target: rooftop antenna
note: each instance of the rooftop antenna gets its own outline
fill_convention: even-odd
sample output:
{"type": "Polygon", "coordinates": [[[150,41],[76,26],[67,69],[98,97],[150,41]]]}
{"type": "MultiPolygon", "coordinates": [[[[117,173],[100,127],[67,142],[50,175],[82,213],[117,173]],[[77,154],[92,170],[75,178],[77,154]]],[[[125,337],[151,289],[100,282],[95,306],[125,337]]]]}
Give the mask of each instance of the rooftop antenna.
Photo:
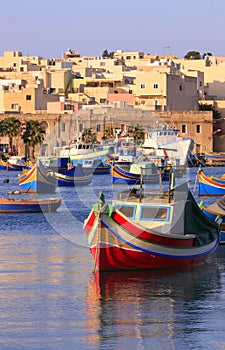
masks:
{"type": "Polygon", "coordinates": [[[169,54],[170,46],[166,46],[165,48],[164,46],[165,52],[165,53],[166,58],[169,54]]]}

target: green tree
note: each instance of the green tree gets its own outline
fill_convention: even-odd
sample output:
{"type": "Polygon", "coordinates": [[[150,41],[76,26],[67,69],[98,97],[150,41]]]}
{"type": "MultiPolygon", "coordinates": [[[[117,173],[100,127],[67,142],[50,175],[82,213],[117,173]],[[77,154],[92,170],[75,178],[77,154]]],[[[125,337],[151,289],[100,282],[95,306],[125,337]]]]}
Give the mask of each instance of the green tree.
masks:
{"type": "Polygon", "coordinates": [[[93,143],[97,141],[97,138],[95,132],[94,134],[92,128],[84,128],[82,135],[82,141],[86,143],[93,143]]]}
{"type": "Polygon", "coordinates": [[[190,51],[183,57],[186,59],[201,59],[201,56],[199,52],[197,51],[190,51]]]}
{"type": "Polygon", "coordinates": [[[32,159],[35,159],[35,146],[43,143],[45,136],[45,129],[42,124],[37,121],[33,120],[30,120],[26,122],[22,135],[22,139],[27,148],[32,148],[32,159]]]}
{"type": "Polygon", "coordinates": [[[102,57],[105,58],[113,58],[114,56],[114,52],[109,52],[107,51],[109,50],[105,49],[102,54],[102,57]]]}
{"type": "Polygon", "coordinates": [[[215,107],[211,104],[205,104],[199,103],[199,110],[202,111],[212,111],[213,113],[213,120],[216,120],[221,118],[222,116],[221,112],[215,109],[215,107]]]}
{"type": "Polygon", "coordinates": [[[128,128],[128,132],[129,136],[133,137],[135,142],[140,142],[144,141],[145,135],[145,133],[143,127],[138,124],[132,124],[134,125],[129,125],[128,128]]]}
{"type": "Polygon", "coordinates": [[[3,125],[3,121],[4,120],[0,121],[0,136],[3,136],[3,129],[4,131],[3,125]]]}
{"type": "Polygon", "coordinates": [[[107,140],[105,139],[110,139],[114,137],[114,131],[113,127],[107,127],[105,130],[104,136],[101,138],[103,139],[107,140]]]}
{"type": "Polygon", "coordinates": [[[7,117],[2,121],[1,126],[1,135],[4,136],[8,136],[9,140],[9,148],[12,153],[13,149],[13,138],[19,135],[21,124],[20,120],[13,117],[7,117]]]}

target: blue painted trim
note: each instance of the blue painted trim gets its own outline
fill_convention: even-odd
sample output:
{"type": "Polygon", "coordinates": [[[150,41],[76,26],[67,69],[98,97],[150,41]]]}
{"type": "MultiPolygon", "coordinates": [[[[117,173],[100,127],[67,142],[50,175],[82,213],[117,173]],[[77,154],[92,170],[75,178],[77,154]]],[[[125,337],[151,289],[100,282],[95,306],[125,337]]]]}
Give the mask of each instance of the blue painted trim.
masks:
{"type": "MultiPolygon", "coordinates": [[[[101,225],[102,224],[116,237],[129,246],[140,251],[145,252],[150,254],[154,254],[158,256],[163,256],[173,258],[183,258],[183,259],[199,257],[202,256],[207,255],[212,252],[213,252],[219,243],[219,235],[218,237],[213,248],[212,248],[206,252],[199,254],[185,256],[181,255],[177,255],[175,256],[168,254],[164,254],[141,248],[121,238],[122,237],[115,232],[102,220],[100,220],[101,225]]],[[[155,245],[157,244],[153,243],[151,244],[155,244],[155,245]]],[[[183,247],[181,250],[184,249],[183,247]]],[[[127,232],[129,233],[128,230],[127,232]]],[[[172,247],[171,249],[173,249],[172,247]]]]}

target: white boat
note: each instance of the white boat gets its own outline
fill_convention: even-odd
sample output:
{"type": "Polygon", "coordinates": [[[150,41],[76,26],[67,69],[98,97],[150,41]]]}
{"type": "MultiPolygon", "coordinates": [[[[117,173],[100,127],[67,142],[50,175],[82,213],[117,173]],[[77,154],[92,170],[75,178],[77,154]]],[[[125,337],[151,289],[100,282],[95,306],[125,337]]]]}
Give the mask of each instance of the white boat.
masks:
{"type": "Polygon", "coordinates": [[[24,157],[18,156],[13,156],[9,157],[8,161],[11,165],[23,167],[26,167],[26,163],[24,159],[24,157]]]}
{"type": "Polygon", "coordinates": [[[86,169],[90,169],[90,172],[94,172],[92,171],[100,166],[108,166],[106,163],[106,158],[108,154],[108,147],[105,147],[101,145],[90,143],[80,142],[76,142],[69,145],[70,146],[62,147],[60,150],[60,157],[65,156],[69,157],[70,160],[73,165],[81,164],[84,170],[86,169]]]}
{"type": "Polygon", "coordinates": [[[172,129],[164,128],[162,129],[149,130],[146,135],[145,141],[143,145],[143,152],[146,154],[150,154],[158,156],[167,157],[170,161],[174,167],[185,166],[187,165],[189,157],[194,147],[194,141],[190,138],[182,138],[178,136],[180,130],[176,129],[172,129]]]}

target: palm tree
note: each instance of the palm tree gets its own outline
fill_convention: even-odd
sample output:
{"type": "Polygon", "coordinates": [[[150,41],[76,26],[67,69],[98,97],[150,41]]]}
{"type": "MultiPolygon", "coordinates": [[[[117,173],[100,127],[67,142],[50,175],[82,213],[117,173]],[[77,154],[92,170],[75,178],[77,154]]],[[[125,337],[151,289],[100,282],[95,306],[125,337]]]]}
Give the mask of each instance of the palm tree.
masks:
{"type": "Polygon", "coordinates": [[[113,127],[107,127],[105,131],[105,134],[102,139],[104,138],[105,139],[109,139],[114,137],[114,131],[113,127]]]}
{"type": "Polygon", "coordinates": [[[2,121],[4,120],[0,121],[0,136],[3,136],[3,129],[4,131],[3,122],[5,121],[2,121]]]}
{"type": "Polygon", "coordinates": [[[13,137],[19,136],[18,135],[20,131],[21,124],[20,120],[13,117],[8,117],[4,119],[1,124],[1,131],[0,131],[2,136],[8,136],[9,138],[9,148],[11,151],[12,153],[13,147],[13,137]]]}
{"type": "Polygon", "coordinates": [[[133,124],[135,125],[130,125],[128,126],[128,130],[129,136],[132,136],[133,137],[135,142],[137,142],[144,141],[145,135],[145,133],[143,127],[138,124],[133,124]]]}
{"type": "Polygon", "coordinates": [[[45,136],[45,129],[42,124],[37,121],[33,120],[30,120],[26,122],[24,130],[21,137],[23,140],[27,148],[32,147],[32,159],[35,159],[35,146],[43,143],[45,136]]]}
{"type": "Polygon", "coordinates": [[[97,138],[95,132],[94,134],[91,128],[85,128],[82,134],[82,141],[86,143],[92,142],[93,143],[97,141],[97,138]]]}

